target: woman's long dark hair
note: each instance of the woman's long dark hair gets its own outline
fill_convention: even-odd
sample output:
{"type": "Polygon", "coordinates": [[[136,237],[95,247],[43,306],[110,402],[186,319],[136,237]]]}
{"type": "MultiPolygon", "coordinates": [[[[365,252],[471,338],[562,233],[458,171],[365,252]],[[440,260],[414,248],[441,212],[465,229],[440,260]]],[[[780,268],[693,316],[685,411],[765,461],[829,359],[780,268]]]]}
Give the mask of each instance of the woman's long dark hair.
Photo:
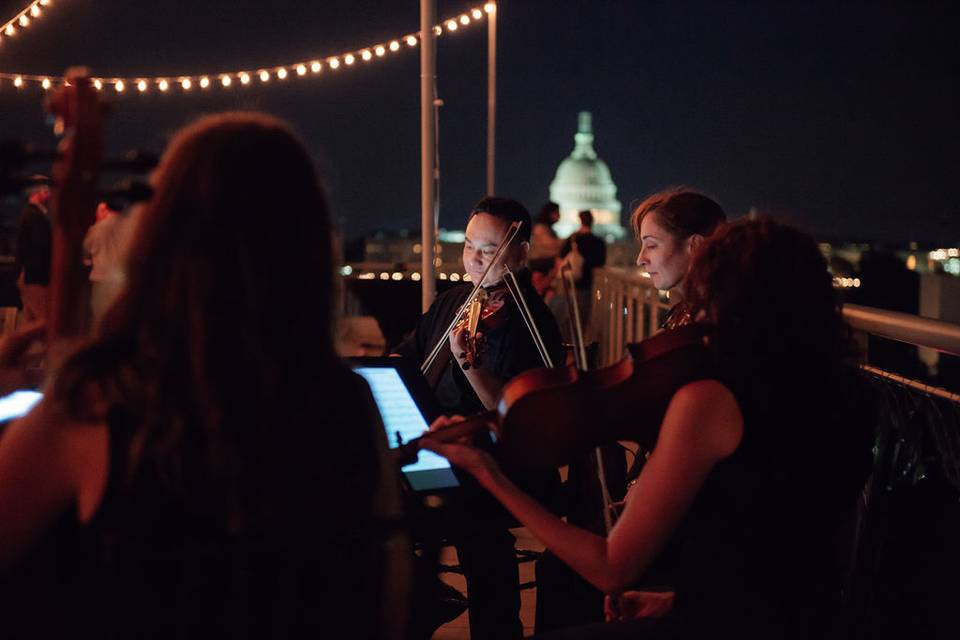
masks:
{"type": "Polygon", "coordinates": [[[225,520],[257,518],[249,504],[280,453],[279,446],[297,441],[284,437],[302,425],[301,404],[320,371],[330,373],[336,362],[332,336],[333,254],[329,208],[308,153],[284,123],[260,113],[229,113],[204,118],[181,131],[171,143],[153,178],[155,195],[139,214],[128,251],[127,287],[104,316],[93,341],[66,361],[53,390],[68,412],[82,419],[103,420],[103,407],[123,407],[130,434],[128,480],[142,466],[149,466],[171,497],[205,513],[220,509],[225,520]]]}

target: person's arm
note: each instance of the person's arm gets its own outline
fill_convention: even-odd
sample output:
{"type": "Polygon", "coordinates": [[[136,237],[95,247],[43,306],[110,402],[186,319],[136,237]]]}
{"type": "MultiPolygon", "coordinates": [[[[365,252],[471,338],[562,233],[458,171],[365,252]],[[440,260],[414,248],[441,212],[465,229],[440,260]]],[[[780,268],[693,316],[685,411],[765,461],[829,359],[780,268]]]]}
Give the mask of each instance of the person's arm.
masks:
{"type": "Polygon", "coordinates": [[[73,423],[57,409],[53,402],[45,399],[27,415],[10,425],[0,441],[0,568],[18,556],[62,515],[74,506],[81,522],[88,521],[96,511],[106,483],[108,450],[106,426],[73,423]]]}
{"type": "Polygon", "coordinates": [[[424,446],[448,458],[454,464],[469,471],[551,551],[593,585],[604,592],[617,592],[630,585],[653,560],[688,508],[714,464],[732,453],[738,445],[742,434],[742,419],[737,404],[730,391],[718,382],[707,380],[684,385],[674,396],[664,417],[658,442],[632,492],[625,511],[606,539],[561,520],[517,488],[501,471],[489,455],[465,444],[441,444],[425,438],[424,446]]]}

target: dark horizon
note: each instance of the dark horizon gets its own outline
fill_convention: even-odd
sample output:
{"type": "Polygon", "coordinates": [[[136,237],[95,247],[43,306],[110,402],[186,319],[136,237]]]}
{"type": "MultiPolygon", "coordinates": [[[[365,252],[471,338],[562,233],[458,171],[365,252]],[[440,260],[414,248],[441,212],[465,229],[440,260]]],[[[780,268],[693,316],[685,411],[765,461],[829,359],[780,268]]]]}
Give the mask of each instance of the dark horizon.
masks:
{"type": "MultiPolygon", "coordinates": [[[[717,197],[734,218],[754,208],[788,219],[822,237],[943,246],[960,244],[960,206],[951,191],[960,173],[957,87],[960,47],[953,35],[958,27],[946,2],[865,4],[728,2],[563,2],[505,0],[500,3],[497,192],[520,199],[533,212],[546,200],[556,166],[571,152],[578,110],[593,112],[597,151],[612,171],[627,224],[631,204],[668,185],[687,184],[717,197]]],[[[249,69],[326,56],[417,30],[419,4],[372,1],[312,3],[235,1],[225,14],[221,3],[168,0],[159,16],[155,6],[75,0],[58,0],[28,29],[0,44],[0,72],[52,73],[80,63],[103,75],[156,75],[249,69]]],[[[107,124],[107,146],[113,153],[135,147],[160,151],[171,133],[200,114],[225,109],[262,109],[291,121],[316,159],[346,238],[386,229],[419,228],[419,131],[418,54],[414,49],[337,73],[241,88],[123,96],[107,124]]],[[[485,186],[486,28],[480,25],[441,38],[438,43],[438,86],[440,98],[441,226],[456,229],[485,186]]],[[[36,88],[19,91],[2,80],[0,138],[21,138],[42,146],[52,144],[36,88]]],[[[454,16],[482,3],[440,1],[437,16],[454,16]]],[[[25,5],[25,0],[0,0],[3,21],[25,5]]]]}

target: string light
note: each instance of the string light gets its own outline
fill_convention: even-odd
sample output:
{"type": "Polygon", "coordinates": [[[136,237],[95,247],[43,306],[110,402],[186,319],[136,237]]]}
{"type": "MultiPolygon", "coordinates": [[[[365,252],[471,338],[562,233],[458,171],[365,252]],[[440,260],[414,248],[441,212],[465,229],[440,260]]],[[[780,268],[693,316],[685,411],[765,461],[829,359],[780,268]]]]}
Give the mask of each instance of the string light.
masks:
{"type": "MultiPolygon", "coordinates": [[[[295,72],[297,77],[320,73],[324,64],[331,70],[336,70],[344,65],[351,67],[359,60],[366,62],[398,52],[406,46],[412,49],[420,44],[421,32],[414,32],[378,43],[318,59],[296,62],[251,72],[239,70],[204,74],[184,74],[174,76],[174,86],[186,92],[197,86],[206,90],[216,81],[224,88],[230,88],[237,80],[240,85],[249,85],[254,75],[263,83],[269,82],[274,75],[280,80],[285,80],[295,72]]],[[[144,76],[124,77],[111,77],[102,76],[92,81],[98,91],[111,84],[118,93],[122,93],[127,85],[134,86],[142,93],[147,92],[151,84],[164,93],[172,87],[168,78],[144,76]]],[[[454,32],[463,27],[474,24],[488,14],[496,11],[496,3],[490,1],[481,7],[472,8],[467,12],[445,19],[431,29],[437,35],[454,32]]],[[[32,24],[31,17],[36,18],[42,15],[42,8],[51,5],[51,0],[34,0],[12,18],[0,26],[0,33],[9,37],[17,34],[18,26],[26,27],[32,24]]],[[[30,84],[44,86],[45,79],[48,87],[52,86],[51,76],[0,72],[0,80],[12,80],[15,87],[22,88],[30,84]]]]}
{"type": "Polygon", "coordinates": [[[51,82],[49,78],[44,78],[41,83],[42,87],[44,90],[48,90],[51,86],[51,82]]]}
{"type": "MultiPolygon", "coordinates": [[[[50,0],[33,0],[11,18],[0,25],[0,33],[4,33],[9,37],[13,37],[17,32],[17,25],[24,29],[32,24],[31,16],[34,20],[42,16],[42,11],[41,6],[47,7],[50,3],[50,0]]],[[[42,84],[42,80],[38,81],[42,84]]]]}

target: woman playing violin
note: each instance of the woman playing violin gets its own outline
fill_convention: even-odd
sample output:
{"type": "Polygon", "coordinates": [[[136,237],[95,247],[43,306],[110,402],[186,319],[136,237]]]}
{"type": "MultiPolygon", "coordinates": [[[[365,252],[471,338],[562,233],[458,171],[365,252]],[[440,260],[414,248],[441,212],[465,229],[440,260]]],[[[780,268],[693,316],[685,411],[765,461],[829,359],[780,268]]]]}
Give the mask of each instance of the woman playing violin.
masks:
{"type": "MultiPolygon", "coordinates": [[[[441,407],[447,412],[470,415],[492,408],[503,384],[524,370],[545,366],[534,342],[510,295],[502,290],[502,282],[506,268],[518,275],[522,291],[553,362],[562,362],[562,348],[559,330],[551,313],[532,288],[524,267],[529,246],[531,224],[529,214],[520,202],[505,198],[489,197],[480,201],[469,214],[462,257],[464,269],[475,285],[484,275],[513,223],[521,224],[514,243],[507,247],[498,264],[493,264],[483,283],[491,298],[498,298],[502,307],[479,326],[482,337],[478,363],[469,364],[466,327],[459,326],[446,336],[446,329],[472,291],[471,283],[455,287],[440,295],[419,322],[413,335],[393,352],[420,364],[440,340],[448,345],[434,367],[426,373],[441,407]]],[[[466,578],[469,598],[471,638],[513,638],[522,635],[519,613],[520,602],[513,536],[507,531],[513,520],[480,488],[466,486],[459,508],[449,508],[450,531],[444,533],[454,542],[466,578]]],[[[546,497],[557,480],[556,471],[522,479],[527,488],[546,497]]]]}
{"type": "Polygon", "coordinates": [[[655,446],[628,498],[623,514],[607,536],[592,534],[557,518],[510,482],[490,455],[467,444],[424,440],[424,445],[466,469],[554,553],[588,581],[608,595],[608,617],[619,622],[569,637],[633,637],[643,630],[661,637],[689,637],[719,630],[737,637],[813,638],[825,634],[837,585],[830,541],[846,510],[852,507],[870,464],[870,431],[865,412],[857,411],[854,374],[843,363],[846,335],[824,260],[812,238],[771,220],[742,220],[722,227],[696,250],[683,288],[694,319],[713,324],[712,348],[717,375],[677,387],[662,418],[655,446]],[[643,616],[667,608],[650,600],[618,608],[618,594],[638,582],[668,540],[680,545],[674,611],[659,620],[625,620],[638,609],[643,616]]]}
{"type": "MultiPolygon", "coordinates": [[[[681,298],[683,287],[693,251],[727,218],[723,210],[713,199],[684,187],[680,187],[653,194],[638,205],[633,214],[633,226],[641,247],[636,264],[644,269],[657,289],[670,292],[672,298],[681,298]]],[[[662,324],[668,328],[689,320],[685,305],[681,301],[675,305],[662,324]]]]}

